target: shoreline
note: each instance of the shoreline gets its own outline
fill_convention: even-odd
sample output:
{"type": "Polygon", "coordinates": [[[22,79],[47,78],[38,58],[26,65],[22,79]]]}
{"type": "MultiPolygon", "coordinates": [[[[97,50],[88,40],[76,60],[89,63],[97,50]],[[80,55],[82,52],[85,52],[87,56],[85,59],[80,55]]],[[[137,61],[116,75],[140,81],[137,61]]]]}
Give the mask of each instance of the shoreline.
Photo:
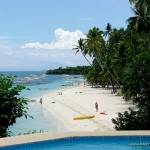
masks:
{"type": "Polygon", "coordinates": [[[70,132],[91,131],[115,131],[114,126],[114,125],[111,120],[112,118],[116,118],[118,112],[123,112],[129,108],[134,106],[129,102],[125,102],[125,100],[121,97],[123,96],[116,96],[115,94],[111,94],[111,91],[100,88],[91,88],[91,86],[85,86],[82,84],[77,86],[68,87],[64,89],[52,91],[48,93],[36,98],[37,102],[42,97],[43,100],[42,105],[43,109],[45,109],[58,119],[63,125],[66,130],[66,131],[70,132]],[[90,119],[77,120],[73,120],[73,118],[83,116],[94,116],[92,115],[96,116],[94,118],[90,119]],[[95,105],[96,100],[98,103],[99,107],[98,112],[96,112],[95,105]],[[101,112],[105,112],[105,114],[100,114],[101,112]],[[60,94],[62,91],[62,95],[60,94]]]}

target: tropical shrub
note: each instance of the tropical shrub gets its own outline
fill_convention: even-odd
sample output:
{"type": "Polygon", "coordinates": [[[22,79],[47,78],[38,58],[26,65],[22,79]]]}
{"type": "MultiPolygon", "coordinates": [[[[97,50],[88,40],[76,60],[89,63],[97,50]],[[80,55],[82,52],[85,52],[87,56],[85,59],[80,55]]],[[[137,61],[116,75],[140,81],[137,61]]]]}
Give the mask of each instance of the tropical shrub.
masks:
{"type": "Polygon", "coordinates": [[[5,76],[2,74],[0,74],[0,137],[4,137],[8,135],[8,130],[9,126],[14,125],[12,124],[16,123],[16,119],[21,117],[24,116],[27,118],[28,116],[30,117],[32,117],[27,114],[27,104],[29,101],[29,99],[21,97],[20,94],[21,91],[24,90],[30,90],[26,88],[26,87],[18,85],[14,86],[14,81],[13,83],[14,77],[15,76],[5,76]]]}

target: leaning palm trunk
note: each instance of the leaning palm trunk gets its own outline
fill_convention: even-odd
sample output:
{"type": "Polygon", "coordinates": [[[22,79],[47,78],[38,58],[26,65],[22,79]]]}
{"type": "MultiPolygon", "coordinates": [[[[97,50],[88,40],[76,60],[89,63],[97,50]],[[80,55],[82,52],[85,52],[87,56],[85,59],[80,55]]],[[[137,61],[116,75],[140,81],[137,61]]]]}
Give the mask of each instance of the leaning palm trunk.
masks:
{"type": "MultiPolygon", "coordinates": [[[[99,55],[98,54],[98,53],[96,49],[93,51],[96,59],[102,70],[103,71],[104,70],[102,62],[102,58],[101,60],[99,55]]],[[[112,82],[108,79],[111,85],[112,85],[112,82]]],[[[106,79],[106,77],[104,78],[106,79]]],[[[106,80],[106,81],[107,81],[108,80],[106,80]]]]}
{"type": "Polygon", "coordinates": [[[82,51],[82,54],[86,60],[89,64],[91,67],[92,65],[86,57],[84,53],[82,51]]]}
{"type": "Polygon", "coordinates": [[[88,62],[90,66],[92,66],[88,59],[87,59],[85,55],[87,54],[85,51],[85,44],[84,39],[79,38],[81,39],[78,40],[78,45],[74,45],[77,47],[72,49],[74,50],[78,50],[76,52],[77,54],[80,50],[82,54],[86,60],[88,62]]]}
{"type": "MultiPolygon", "coordinates": [[[[89,53],[91,52],[95,57],[103,72],[103,70],[104,70],[102,58],[102,53],[101,53],[97,50],[101,49],[102,51],[105,50],[105,42],[102,37],[101,34],[103,33],[97,28],[95,27],[91,30],[89,30],[89,34],[88,32],[86,43],[89,48],[89,53]]],[[[119,83],[114,76],[110,71],[108,67],[106,65],[105,67],[107,71],[110,75],[113,80],[114,80],[116,84],[120,85],[119,83]]],[[[112,83],[110,80],[111,84],[112,86],[112,83]]]]}
{"type": "MultiPolygon", "coordinates": [[[[98,49],[94,49],[94,54],[96,59],[100,66],[103,71],[104,68],[103,67],[102,58],[98,51],[96,50],[98,49]]],[[[116,79],[114,75],[112,74],[107,66],[105,66],[105,67],[111,76],[114,81],[120,86],[120,84],[116,79]]],[[[113,85],[111,81],[112,80],[109,80],[111,84],[112,85],[113,85]]]]}

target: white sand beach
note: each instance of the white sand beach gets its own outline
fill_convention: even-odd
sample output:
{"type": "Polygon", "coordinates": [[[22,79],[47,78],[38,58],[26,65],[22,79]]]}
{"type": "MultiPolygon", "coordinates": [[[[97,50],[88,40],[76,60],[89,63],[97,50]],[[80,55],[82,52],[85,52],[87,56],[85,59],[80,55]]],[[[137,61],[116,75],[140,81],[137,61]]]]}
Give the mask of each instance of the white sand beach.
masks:
{"type": "Polygon", "coordinates": [[[111,91],[100,88],[91,88],[91,86],[87,86],[79,85],[80,86],[76,86],[70,87],[66,89],[54,91],[47,94],[43,95],[36,99],[39,101],[41,97],[42,97],[43,100],[42,107],[47,110],[55,116],[59,121],[63,123],[65,128],[69,131],[111,131],[115,130],[114,125],[111,120],[112,118],[116,118],[118,112],[122,112],[126,110],[133,105],[129,102],[125,102],[123,98],[120,96],[116,96],[115,94],[111,94],[111,91]],[[75,120],[72,119],[75,117],[86,116],[90,116],[88,115],[95,115],[95,117],[91,119],[75,120]],[[96,100],[99,106],[98,111],[99,112],[96,112],[95,105],[96,100]],[[100,112],[105,112],[105,114],[100,114],[100,112]],[[58,93],[62,91],[62,95],[58,93]]]}

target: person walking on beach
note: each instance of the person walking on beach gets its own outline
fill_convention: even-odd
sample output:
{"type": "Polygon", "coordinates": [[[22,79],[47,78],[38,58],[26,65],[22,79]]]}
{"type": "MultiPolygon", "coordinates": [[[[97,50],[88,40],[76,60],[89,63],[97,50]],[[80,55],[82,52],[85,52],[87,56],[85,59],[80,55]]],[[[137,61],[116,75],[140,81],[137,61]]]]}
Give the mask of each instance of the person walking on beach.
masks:
{"type": "Polygon", "coordinates": [[[40,98],[40,102],[42,105],[42,98],[40,98]]]}
{"type": "Polygon", "coordinates": [[[96,101],[95,105],[96,113],[98,110],[98,103],[96,101]]]}

